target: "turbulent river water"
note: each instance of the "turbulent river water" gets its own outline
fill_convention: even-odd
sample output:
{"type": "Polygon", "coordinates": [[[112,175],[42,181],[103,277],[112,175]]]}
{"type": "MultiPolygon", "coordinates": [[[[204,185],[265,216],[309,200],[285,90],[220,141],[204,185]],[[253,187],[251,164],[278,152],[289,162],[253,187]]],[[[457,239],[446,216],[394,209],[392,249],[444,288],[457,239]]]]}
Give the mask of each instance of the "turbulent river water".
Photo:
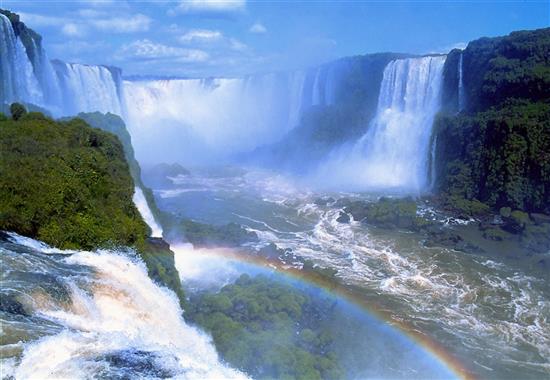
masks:
{"type": "MultiPolygon", "coordinates": [[[[260,243],[250,243],[245,248],[254,250],[273,242],[281,249],[290,249],[295,258],[309,259],[321,267],[335,269],[337,281],[359,294],[360,301],[369,307],[384,311],[388,320],[399,323],[437,343],[436,354],[449,355],[458,361],[466,373],[480,378],[542,378],[550,376],[550,291],[547,272],[530,271],[513,261],[500,260],[498,254],[489,256],[463,253],[444,248],[426,248],[420,237],[410,232],[372,228],[355,222],[346,225],[336,221],[340,211],[334,207],[320,206],[314,202],[320,197],[375,199],[377,194],[323,193],[308,189],[307,184],[273,173],[233,168],[193,170],[193,174],[173,178],[174,186],[154,190],[160,207],[179,216],[210,224],[238,223],[259,235],[260,243]]],[[[287,260],[288,266],[300,266],[298,261],[287,260]]],[[[431,212],[421,207],[421,212],[431,212]]]]}

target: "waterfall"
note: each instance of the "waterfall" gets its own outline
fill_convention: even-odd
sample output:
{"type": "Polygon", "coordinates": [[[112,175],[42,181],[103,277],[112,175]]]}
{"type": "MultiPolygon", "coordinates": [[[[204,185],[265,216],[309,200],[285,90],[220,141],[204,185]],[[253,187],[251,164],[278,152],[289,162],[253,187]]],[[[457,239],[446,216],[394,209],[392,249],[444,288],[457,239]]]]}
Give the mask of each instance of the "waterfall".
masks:
{"type": "MultiPolygon", "coordinates": [[[[140,160],[163,161],[201,162],[252,150],[257,147],[277,141],[290,130],[298,125],[306,105],[313,102],[312,96],[313,82],[305,80],[312,74],[305,71],[248,76],[243,78],[183,79],[157,80],[127,80],[123,82],[126,116],[126,120],[134,141],[137,156],[140,160]]],[[[323,87],[319,84],[319,93],[323,87]]]]}
{"type": "Polygon", "coordinates": [[[366,135],[360,141],[360,149],[364,149],[364,175],[370,184],[376,187],[389,188],[393,187],[414,190],[421,190],[426,186],[427,176],[427,163],[431,131],[434,117],[439,109],[443,67],[446,57],[442,56],[395,60],[389,63],[384,70],[376,116],[366,135]]]}
{"type": "Polygon", "coordinates": [[[70,251],[57,250],[55,255],[48,254],[50,248],[40,242],[9,233],[10,243],[0,241],[0,264],[6,269],[3,273],[2,297],[16,297],[24,306],[26,315],[10,314],[2,320],[2,337],[15,343],[4,347],[2,365],[2,376],[19,379],[102,378],[172,378],[195,379],[245,378],[244,374],[229,368],[221,362],[209,337],[184,321],[178,299],[173,292],[156,284],[148,275],[145,264],[131,252],[109,250],[96,252],[70,251]]]}
{"type": "Polygon", "coordinates": [[[63,115],[72,115],[82,112],[93,112],[98,111],[103,113],[110,112],[122,116],[122,103],[120,97],[120,77],[116,74],[116,69],[103,66],[94,66],[56,61],[54,61],[54,67],[56,71],[63,97],[61,110],[63,115]]]}
{"type": "Polygon", "coordinates": [[[458,69],[458,110],[459,112],[463,110],[465,106],[464,93],[463,72],[463,53],[461,52],[459,60],[458,69]]]}
{"type": "Polygon", "coordinates": [[[384,68],[376,115],[370,124],[367,132],[352,146],[345,145],[335,150],[320,167],[314,178],[322,185],[328,177],[342,188],[362,190],[377,190],[405,192],[417,192],[425,190],[428,185],[428,167],[432,126],[435,115],[439,111],[443,68],[446,56],[428,56],[419,58],[400,59],[392,61],[384,68]]]}
{"type": "Polygon", "coordinates": [[[143,192],[141,188],[135,186],[134,192],[133,201],[145,222],[146,222],[151,229],[152,232],[151,237],[162,237],[163,232],[162,229],[155,219],[153,214],[148,204],[143,192]]]}
{"type": "Polygon", "coordinates": [[[39,104],[43,104],[43,94],[41,90],[37,79],[35,76],[33,66],[20,39],[16,36],[11,23],[5,15],[0,14],[0,30],[1,34],[0,39],[0,104],[8,104],[15,101],[39,104]]]}
{"type": "Polygon", "coordinates": [[[319,67],[316,72],[314,82],[313,81],[312,97],[311,104],[315,106],[316,105],[320,105],[321,103],[321,93],[320,84],[321,78],[320,80],[321,74],[321,68],[319,67]]]}

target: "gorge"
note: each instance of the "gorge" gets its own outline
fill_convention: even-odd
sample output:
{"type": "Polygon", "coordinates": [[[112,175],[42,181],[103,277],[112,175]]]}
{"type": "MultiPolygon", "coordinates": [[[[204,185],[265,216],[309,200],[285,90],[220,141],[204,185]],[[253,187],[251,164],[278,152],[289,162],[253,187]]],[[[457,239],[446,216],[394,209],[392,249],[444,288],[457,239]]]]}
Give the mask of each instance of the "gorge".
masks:
{"type": "Polygon", "coordinates": [[[550,369],[550,153],[550,28],[515,32],[507,36],[474,40],[464,48],[435,54],[378,53],[342,58],[307,68],[230,77],[126,77],[118,67],[49,60],[39,35],[20,21],[17,14],[0,9],[0,130],[2,154],[0,189],[0,252],[2,283],[0,307],[2,378],[248,378],[352,379],[377,378],[544,378],[550,369]],[[9,107],[20,102],[29,110],[17,119],[9,107]]]}

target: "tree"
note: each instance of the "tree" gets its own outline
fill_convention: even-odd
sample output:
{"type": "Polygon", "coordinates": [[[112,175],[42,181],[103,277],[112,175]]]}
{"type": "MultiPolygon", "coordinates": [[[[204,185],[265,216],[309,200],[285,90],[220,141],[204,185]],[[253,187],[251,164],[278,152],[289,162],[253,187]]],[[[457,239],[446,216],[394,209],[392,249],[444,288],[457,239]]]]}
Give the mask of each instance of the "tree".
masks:
{"type": "Polygon", "coordinates": [[[10,112],[12,116],[13,120],[18,120],[24,115],[28,112],[27,111],[23,105],[19,103],[12,103],[10,107],[10,112]]]}

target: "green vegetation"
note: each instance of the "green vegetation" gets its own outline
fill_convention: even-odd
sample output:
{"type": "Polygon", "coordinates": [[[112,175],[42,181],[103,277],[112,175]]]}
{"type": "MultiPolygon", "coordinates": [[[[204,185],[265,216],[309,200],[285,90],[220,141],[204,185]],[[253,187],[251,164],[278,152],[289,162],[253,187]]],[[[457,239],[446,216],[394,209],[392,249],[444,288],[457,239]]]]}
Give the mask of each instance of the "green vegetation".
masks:
{"type": "Polygon", "coordinates": [[[27,111],[23,105],[19,103],[14,103],[10,105],[10,113],[12,117],[12,119],[17,121],[18,120],[27,113],[27,111]]]}
{"type": "Polygon", "coordinates": [[[159,221],[161,213],[157,206],[151,189],[144,185],[141,174],[141,169],[135,157],[130,134],[127,130],[124,121],[117,115],[110,113],[103,114],[99,112],[91,113],[79,113],[77,116],[93,127],[112,133],[118,137],[122,144],[126,160],[128,163],[133,180],[136,185],[141,188],[149,206],[156,220],[159,221]]]}
{"type": "Polygon", "coordinates": [[[257,235],[253,232],[249,232],[240,225],[236,223],[230,223],[220,226],[200,223],[187,219],[178,223],[176,229],[180,236],[184,236],[196,247],[238,247],[245,243],[258,241],[257,235]]]}
{"type": "MultiPolygon", "coordinates": [[[[437,138],[436,165],[437,190],[449,205],[467,206],[468,201],[485,203],[494,210],[505,207],[533,212],[550,212],[550,28],[516,32],[504,37],[484,38],[471,42],[463,52],[452,50],[446,62],[443,92],[444,112],[435,122],[434,134],[437,138]],[[460,54],[463,54],[463,65],[466,111],[456,116],[458,79],[456,69],[460,54]]],[[[473,205],[472,215],[479,211],[479,205],[473,205]]]]}
{"type": "Polygon", "coordinates": [[[92,249],[103,246],[123,245],[128,246],[142,246],[149,230],[132,202],[133,184],[120,142],[114,135],[89,127],[84,121],[78,119],[62,122],[56,122],[43,116],[29,114],[17,121],[7,120],[0,122],[0,215],[0,229],[14,231],[23,235],[37,238],[56,247],[92,249]]]}
{"type": "Polygon", "coordinates": [[[330,330],[323,327],[332,314],[333,304],[329,301],[310,296],[304,292],[263,276],[252,278],[243,274],[234,284],[225,286],[218,294],[200,294],[191,298],[186,317],[211,333],[217,348],[221,355],[229,364],[246,372],[254,378],[265,379],[338,379],[344,376],[332,347],[334,338],[330,330]]]}
{"type": "Polygon", "coordinates": [[[455,199],[452,203],[457,203],[457,199],[478,200],[497,210],[502,207],[550,213],[550,104],[540,102],[536,103],[524,101],[509,101],[500,107],[473,115],[441,116],[435,123],[435,128],[438,138],[438,143],[436,148],[438,188],[447,198],[455,199]]]}

